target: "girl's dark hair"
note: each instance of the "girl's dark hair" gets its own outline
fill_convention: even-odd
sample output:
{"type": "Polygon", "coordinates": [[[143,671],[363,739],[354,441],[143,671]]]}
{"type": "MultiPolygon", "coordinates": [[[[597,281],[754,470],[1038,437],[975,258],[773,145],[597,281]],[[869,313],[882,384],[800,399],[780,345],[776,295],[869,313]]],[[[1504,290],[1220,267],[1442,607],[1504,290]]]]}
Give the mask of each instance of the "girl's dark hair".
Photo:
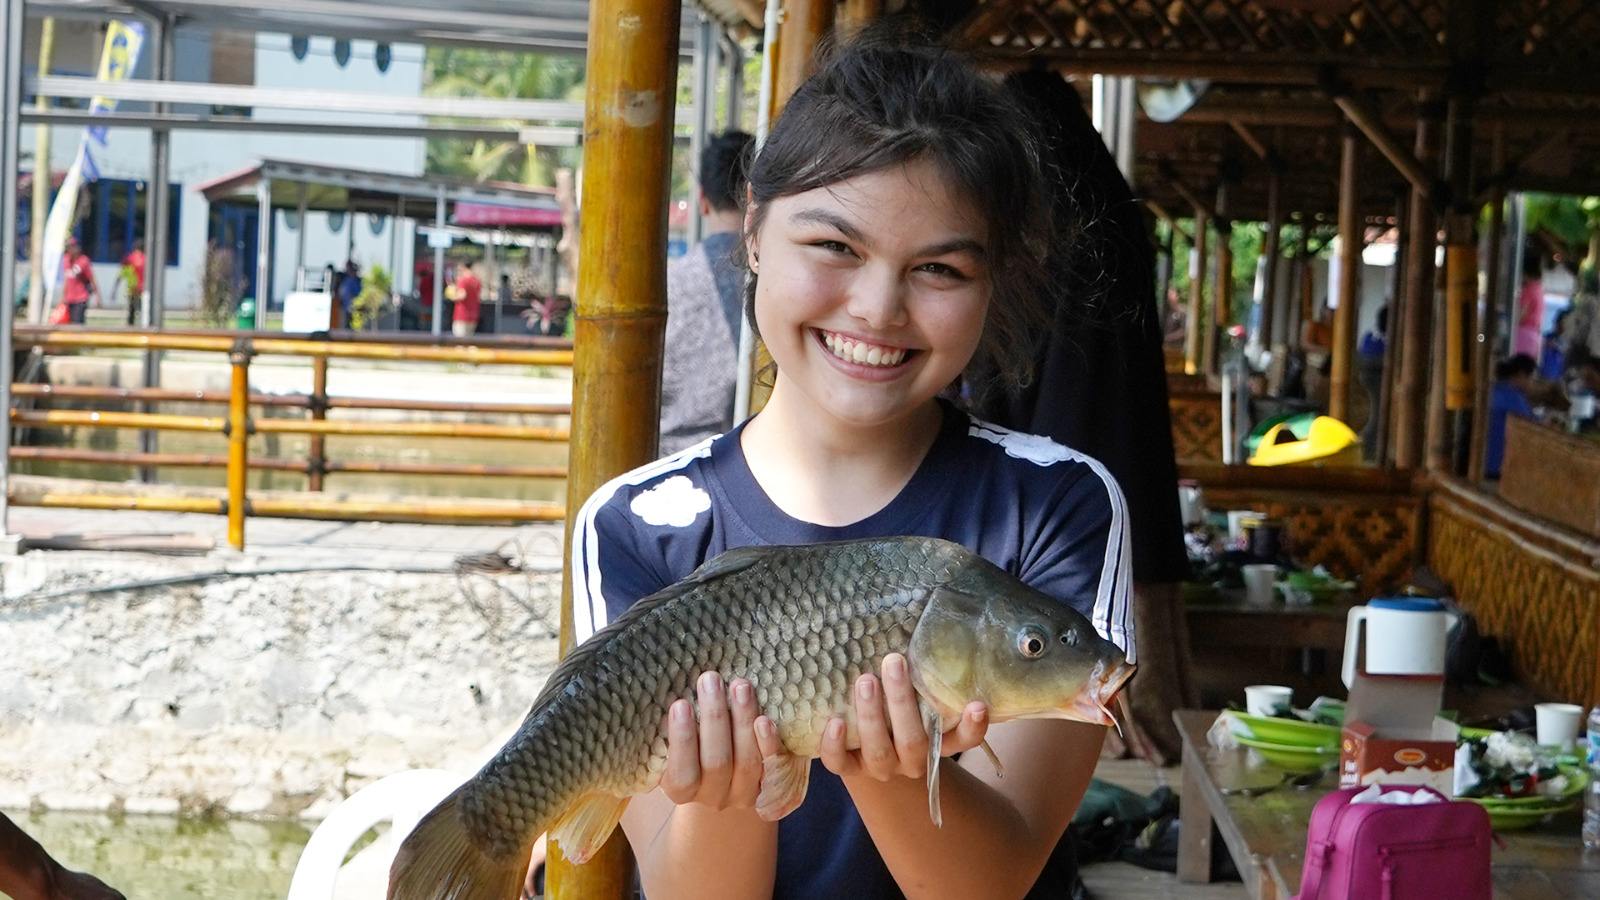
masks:
{"type": "MultiPolygon", "coordinates": [[[[992,291],[984,332],[968,371],[998,372],[1001,387],[1014,388],[1029,382],[1036,334],[1046,321],[1038,290],[1050,227],[1047,187],[1042,177],[1031,120],[1007,91],[978,71],[967,59],[898,23],[867,27],[846,43],[822,47],[818,70],[792,94],[750,168],[749,183],[754,204],[750,232],[759,231],[769,202],[917,160],[933,163],[983,218],[992,291]]],[[[746,313],[754,324],[755,275],[746,282],[746,313]]]]}
{"type": "Polygon", "coordinates": [[[1538,368],[1536,361],[1529,355],[1520,353],[1498,363],[1495,369],[1495,376],[1497,380],[1504,380],[1523,375],[1530,375],[1536,372],[1538,368]]]}

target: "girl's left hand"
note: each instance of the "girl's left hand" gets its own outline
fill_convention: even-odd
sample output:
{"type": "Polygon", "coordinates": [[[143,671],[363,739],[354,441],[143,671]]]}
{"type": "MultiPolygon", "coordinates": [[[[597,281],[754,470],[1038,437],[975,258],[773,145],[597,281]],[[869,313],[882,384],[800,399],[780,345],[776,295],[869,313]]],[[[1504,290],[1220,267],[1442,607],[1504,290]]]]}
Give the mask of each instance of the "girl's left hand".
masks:
{"type": "MultiPolygon", "coordinates": [[[[865,775],[882,782],[897,776],[921,779],[926,776],[929,742],[905,658],[893,652],[883,659],[880,678],[864,673],[855,683],[855,706],[860,749],[845,749],[845,721],[835,717],[827,726],[820,747],[820,757],[826,768],[842,777],[865,775]]],[[[988,726],[988,710],[981,701],[969,702],[958,723],[944,733],[940,753],[948,756],[980,745],[988,726]]]]}

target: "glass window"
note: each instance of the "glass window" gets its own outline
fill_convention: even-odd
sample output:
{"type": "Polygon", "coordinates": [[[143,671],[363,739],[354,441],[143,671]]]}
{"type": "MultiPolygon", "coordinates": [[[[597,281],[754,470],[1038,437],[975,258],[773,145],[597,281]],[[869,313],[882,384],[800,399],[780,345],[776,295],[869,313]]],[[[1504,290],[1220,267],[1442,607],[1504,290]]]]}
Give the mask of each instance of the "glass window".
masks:
{"type": "MultiPolygon", "coordinates": [[[[115,179],[102,179],[85,185],[80,192],[80,203],[87,202],[76,229],[86,253],[97,263],[119,263],[131,249],[134,241],[145,238],[146,182],[115,179]]],[[[169,185],[169,210],[167,266],[177,266],[181,216],[182,185],[169,185]]]]}

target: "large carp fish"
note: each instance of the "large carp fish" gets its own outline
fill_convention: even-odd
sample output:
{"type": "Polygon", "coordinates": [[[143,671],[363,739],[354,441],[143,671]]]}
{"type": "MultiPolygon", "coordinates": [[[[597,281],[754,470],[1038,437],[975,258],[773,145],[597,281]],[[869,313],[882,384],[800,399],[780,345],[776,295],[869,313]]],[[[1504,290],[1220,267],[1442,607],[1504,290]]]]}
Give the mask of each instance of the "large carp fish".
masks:
{"type": "Polygon", "coordinates": [[[480,771],[430,812],[402,844],[391,871],[390,900],[503,900],[517,895],[536,838],[548,829],[568,858],[581,863],[597,852],[617,823],[630,796],[657,787],[666,759],[665,718],[674,700],[695,697],[695,680],[706,670],[751,682],[760,711],[772,719],[787,753],[767,759],[756,812],[772,821],[799,806],[829,718],[845,719],[849,747],[858,748],[852,685],[861,673],[877,673],[887,653],[904,653],[930,738],[930,814],[939,822],[938,765],[941,735],[971,700],[987,703],[991,723],[1023,718],[1055,718],[1113,725],[1107,704],[1133,671],[1121,651],[1069,605],[1031,588],[961,545],[937,539],[903,537],[787,547],[741,548],[718,555],[680,582],[642,600],[567,655],[550,677],[515,736],[480,771]]]}

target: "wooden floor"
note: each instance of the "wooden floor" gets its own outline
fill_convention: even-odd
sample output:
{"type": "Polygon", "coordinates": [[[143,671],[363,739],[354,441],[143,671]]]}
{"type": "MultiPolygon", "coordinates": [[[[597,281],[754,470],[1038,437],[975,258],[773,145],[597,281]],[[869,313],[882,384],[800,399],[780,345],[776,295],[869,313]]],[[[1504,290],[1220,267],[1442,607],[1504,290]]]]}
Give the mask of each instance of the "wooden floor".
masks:
{"type": "MultiPolygon", "coordinates": [[[[1082,870],[1083,880],[1094,900],[1158,900],[1163,897],[1172,900],[1243,900],[1247,895],[1241,883],[1187,884],[1178,882],[1174,874],[1147,870],[1121,861],[1087,864],[1082,870]]],[[[1159,769],[1143,761],[1102,759],[1096,769],[1096,777],[1122,786],[1146,795],[1162,785],[1177,791],[1181,789],[1181,767],[1159,769]]]]}

